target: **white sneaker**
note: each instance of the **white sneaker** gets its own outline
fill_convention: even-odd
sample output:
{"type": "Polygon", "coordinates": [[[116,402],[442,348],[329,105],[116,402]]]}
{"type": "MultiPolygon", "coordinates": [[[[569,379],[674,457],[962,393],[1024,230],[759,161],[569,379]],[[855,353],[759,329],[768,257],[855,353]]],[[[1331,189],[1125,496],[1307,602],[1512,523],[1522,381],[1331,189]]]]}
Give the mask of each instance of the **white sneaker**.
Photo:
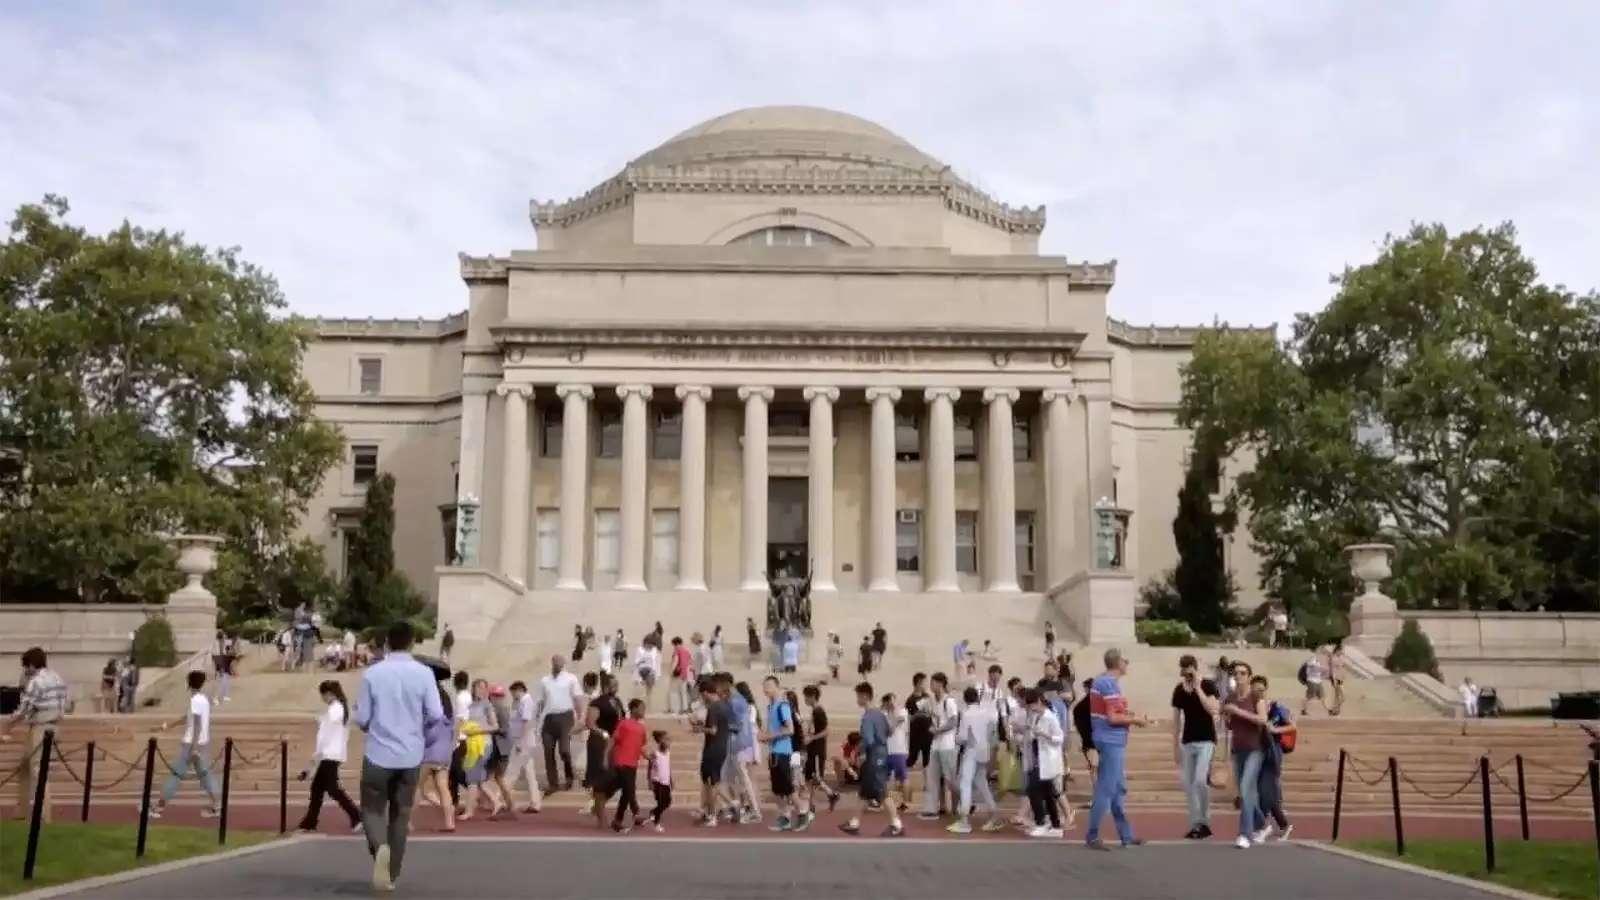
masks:
{"type": "Polygon", "coordinates": [[[1059,828],[1047,828],[1045,831],[1045,837],[1055,839],[1062,839],[1065,835],[1064,830],[1059,828]]]}
{"type": "Polygon", "coordinates": [[[1275,830],[1273,825],[1269,823],[1251,836],[1252,843],[1259,844],[1265,843],[1267,839],[1271,837],[1275,830]]]}
{"type": "Polygon", "coordinates": [[[967,821],[958,821],[946,827],[946,831],[953,834],[971,834],[973,829],[967,821]]]}
{"type": "Polygon", "coordinates": [[[1251,842],[1248,837],[1241,835],[1236,838],[1234,845],[1239,849],[1249,849],[1251,846],[1251,842]]]}
{"type": "MultiPolygon", "coordinates": [[[[1035,826],[1026,833],[1029,838],[1042,839],[1051,837],[1051,829],[1044,826],[1035,826]]],[[[1059,833],[1055,836],[1060,837],[1059,833]]]]}
{"type": "Polygon", "coordinates": [[[1294,829],[1294,825],[1291,824],[1285,827],[1278,839],[1278,842],[1288,842],[1294,829]]]}
{"type": "Polygon", "coordinates": [[[373,890],[381,892],[389,892],[393,890],[393,884],[390,872],[390,848],[386,843],[378,847],[374,854],[371,882],[373,890]]]}

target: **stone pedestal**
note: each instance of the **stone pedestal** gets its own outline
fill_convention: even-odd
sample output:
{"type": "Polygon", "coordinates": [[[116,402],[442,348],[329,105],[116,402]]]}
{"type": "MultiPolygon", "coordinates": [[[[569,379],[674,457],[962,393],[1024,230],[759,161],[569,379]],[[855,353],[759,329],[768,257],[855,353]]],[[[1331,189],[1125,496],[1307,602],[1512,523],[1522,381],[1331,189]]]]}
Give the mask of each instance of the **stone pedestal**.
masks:
{"type": "Polygon", "coordinates": [[[1380,583],[1390,575],[1390,559],[1394,549],[1393,545],[1378,543],[1350,545],[1344,550],[1350,557],[1352,572],[1363,584],[1363,593],[1352,602],[1349,618],[1351,630],[1348,642],[1381,663],[1387,656],[1394,640],[1401,628],[1401,621],[1395,601],[1381,592],[1380,583]]]}

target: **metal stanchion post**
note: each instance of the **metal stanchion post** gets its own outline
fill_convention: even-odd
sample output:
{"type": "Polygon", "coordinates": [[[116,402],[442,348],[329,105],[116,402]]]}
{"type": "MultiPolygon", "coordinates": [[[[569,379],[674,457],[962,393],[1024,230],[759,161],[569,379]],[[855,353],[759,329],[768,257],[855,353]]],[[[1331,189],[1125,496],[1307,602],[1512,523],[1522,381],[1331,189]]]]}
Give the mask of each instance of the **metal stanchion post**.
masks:
{"type": "Polygon", "coordinates": [[[23,880],[33,880],[39,837],[47,796],[50,756],[54,747],[54,729],[50,728],[45,730],[43,740],[40,746],[40,756],[34,789],[33,804],[26,847],[23,874],[23,880]]]}
{"type": "Polygon", "coordinates": [[[1338,759],[1331,837],[1332,841],[1336,843],[1339,837],[1342,807],[1342,798],[1346,760],[1346,751],[1341,748],[1338,759]]]}
{"type": "Polygon", "coordinates": [[[280,747],[280,834],[287,834],[287,796],[288,774],[288,743],[286,739],[281,739],[280,747]]]}
{"type": "Polygon", "coordinates": [[[157,751],[157,741],[152,736],[147,743],[146,762],[142,791],[136,851],[136,858],[142,858],[145,853],[147,838],[154,768],[157,751]]]}
{"type": "Polygon", "coordinates": [[[96,746],[95,741],[91,740],[86,744],[86,756],[81,813],[81,822],[88,822],[91,802],[96,746]]]}
{"type": "Polygon", "coordinates": [[[1517,786],[1522,840],[1526,841],[1530,840],[1530,826],[1528,814],[1523,755],[1517,754],[1515,758],[1517,779],[1517,786]]]}
{"type": "Polygon", "coordinates": [[[1482,793],[1484,832],[1484,842],[1486,870],[1492,873],[1496,865],[1491,790],[1489,779],[1489,762],[1487,756],[1481,756],[1479,764],[1479,777],[1482,784],[1482,793]]]}
{"type": "MultiPolygon", "coordinates": [[[[1588,765],[1588,774],[1591,790],[1591,800],[1595,829],[1595,835],[1597,855],[1600,855],[1600,760],[1591,760],[1588,765]]],[[[1599,878],[1596,883],[1600,883],[1599,878]]]]}
{"type": "Polygon", "coordinates": [[[1394,828],[1397,855],[1404,856],[1404,838],[1399,788],[1399,778],[1398,763],[1395,757],[1388,757],[1390,774],[1394,828]]]}
{"type": "Polygon", "coordinates": [[[224,755],[223,778],[220,802],[218,834],[219,845],[225,844],[226,840],[231,786],[231,766],[233,751],[233,739],[229,736],[224,743],[224,755]]]}

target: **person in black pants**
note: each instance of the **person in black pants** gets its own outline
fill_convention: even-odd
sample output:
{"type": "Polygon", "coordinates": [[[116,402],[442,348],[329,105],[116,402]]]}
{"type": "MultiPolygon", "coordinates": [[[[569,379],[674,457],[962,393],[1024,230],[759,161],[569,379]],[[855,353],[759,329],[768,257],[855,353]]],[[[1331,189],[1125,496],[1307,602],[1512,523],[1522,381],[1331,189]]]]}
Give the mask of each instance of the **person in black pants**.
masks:
{"type": "MultiPolygon", "coordinates": [[[[317,829],[319,816],[325,795],[331,797],[349,817],[353,829],[361,828],[361,813],[339,784],[339,767],[347,755],[349,711],[342,687],[337,681],[326,680],[318,688],[326,708],[319,720],[315,753],[312,759],[316,771],[311,780],[309,805],[298,827],[301,831],[314,833],[317,829]]],[[[300,780],[305,781],[309,767],[299,773],[300,780]]]]}
{"type": "Polygon", "coordinates": [[[536,706],[543,711],[540,727],[549,790],[554,792],[558,784],[569,790],[573,784],[573,767],[571,758],[570,739],[575,723],[575,710],[584,699],[577,680],[570,672],[564,671],[565,661],[559,654],[551,659],[551,674],[541,679],[536,706]],[[557,781],[556,760],[558,753],[564,768],[565,783],[557,781]]]}

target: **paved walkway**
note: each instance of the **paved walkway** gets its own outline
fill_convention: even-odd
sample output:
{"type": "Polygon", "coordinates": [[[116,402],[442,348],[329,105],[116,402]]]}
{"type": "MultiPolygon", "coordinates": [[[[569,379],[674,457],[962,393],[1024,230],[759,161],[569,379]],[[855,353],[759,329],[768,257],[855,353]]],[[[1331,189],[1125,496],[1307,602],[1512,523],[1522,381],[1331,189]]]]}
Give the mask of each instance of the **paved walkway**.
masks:
{"type": "MultiPolygon", "coordinates": [[[[719,840],[596,843],[583,839],[418,839],[410,845],[398,896],[491,898],[517,896],[549,898],[643,897],[691,900],[793,897],[931,900],[946,897],[1029,898],[1083,896],[1123,900],[1163,898],[1253,900],[1291,896],[1305,900],[1402,897],[1408,900],[1488,900],[1496,895],[1295,845],[1269,846],[1241,852],[1227,845],[1162,844],[1101,854],[1073,844],[1002,843],[964,844],[910,840],[893,843],[825,839],[766,842],[719,840]]],[[[240,858],[157,875],[80,895],[107,898],[273,898],[368,895],[369,866],[363,842],[348,838],[316,838],[240,858]]]]}

